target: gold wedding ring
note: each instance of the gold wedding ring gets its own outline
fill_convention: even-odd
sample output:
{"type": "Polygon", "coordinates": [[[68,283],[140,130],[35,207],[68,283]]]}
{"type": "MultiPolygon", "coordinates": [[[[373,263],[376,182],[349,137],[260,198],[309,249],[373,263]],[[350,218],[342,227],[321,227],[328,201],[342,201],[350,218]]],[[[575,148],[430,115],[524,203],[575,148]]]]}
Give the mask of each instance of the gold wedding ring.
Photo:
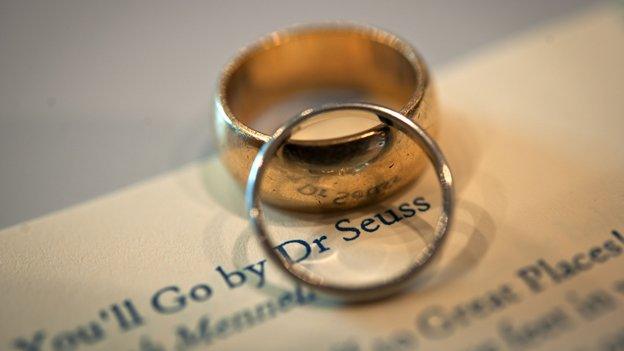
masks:
{"type": "MultiPolygon", "coordinates": [[[[270,140],[270,136],[249,127],[249,123],[273,106],[304,92],[340,89],[357,92],[362,101],[382,105],[398,111],[416,123],[431,135],[436,133],[436,103],[428,71],[425,64],[413,47],[390,33],[372,27],[338,23],[318,26],[302,27],[276,32],[243,49],[222,72],[214,102],[215,116],[221,161],[242,186],[246,183],[253,160],[260,147],[270,140]]],[[[259,195],[265,202],[284,208],[310,212],[330,211],[351,208],[383,199],[413,181],[426,166],[426,157],[415,141],[382,123],[351,135],[310,140],[291,139],[281,148],[266,171],[259,195]]]]}

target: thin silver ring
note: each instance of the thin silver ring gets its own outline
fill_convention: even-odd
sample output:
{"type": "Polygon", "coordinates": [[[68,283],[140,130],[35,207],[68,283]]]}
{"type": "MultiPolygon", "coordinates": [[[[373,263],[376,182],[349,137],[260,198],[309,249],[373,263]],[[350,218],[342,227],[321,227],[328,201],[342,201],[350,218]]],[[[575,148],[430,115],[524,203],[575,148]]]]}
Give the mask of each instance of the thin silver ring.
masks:
{"type": "Polygon", "coordinates": [[[271,260],[287,274],[293,277],[300,282],[312,288],[337,297],[348,302],[361,302],[384,298],[395,294],[403,290],[410,285],[416,276],[431,259],[449,231],[454,207],[454,189],[451,171],[443,154],[437,144],[422,128],[405,116],[398,112],[378,105],[365,103],[343,103],[326,105],[319,108],[305,110],[282,126],[273,134],[272,138],[261,147],[253,162],[247,182],[246,193],[246,205],[250,221],[256,233],[260,239],[261,244],[271,260]],[[384,123],[401,131],[417,142],[425,152],[435,168],[442,192],[442,210],[435,229],[433,240],[419,255],[419,259],[405,272],[381,283],[357,287],[347,287],[324,282],[322,278],[308,271],[300,272],[293,268],[297,265],[278,254],[274,248],[275,244],[268,236],[259,197],[260,187],[267,163],[274,157],[279,149],[291,136],[295,132],[301,128],[301,123],[317,115],[338,110],[357,110],[371,112],[378,116],[384,123]]]}

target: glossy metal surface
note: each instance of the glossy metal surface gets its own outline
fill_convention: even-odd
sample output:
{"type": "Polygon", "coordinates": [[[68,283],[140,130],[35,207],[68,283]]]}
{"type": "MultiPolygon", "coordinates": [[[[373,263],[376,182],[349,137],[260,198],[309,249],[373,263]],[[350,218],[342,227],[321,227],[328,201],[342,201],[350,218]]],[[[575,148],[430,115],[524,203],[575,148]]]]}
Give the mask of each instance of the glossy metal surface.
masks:
{"type": "Polygon", "coordinates": [[[374,300],[390,296],[399,292],[410,285],[415,277],[430,260],[444,239],[450,227],[454,206],[454,191],[452,175],[444,155],[434,140],[421,127],[405,116],[393,110],[372,104],[347,104],[328,105],[317,109],[306,110],[277,130],[270,140],[261,147],[252,164],[246,188],[246,204],[249,218],[254,229],[260,238],[261,244],[270,258],[285,272],[306,285],[341,298],[348,302],[356,302],[374,300]],[[270,169],[268,165],[276,156],[280,148],[304,122],[320,114],[338,110],[360,110],[374,113],[387,125],[395,128],[420,146],[434,166],[442,192],[442,210],[436,225],[431,241],[423,251],[414,254],[415,260],[408,270],[401,274],[376,284],[359,287],[340,286],[326,282],[323,277],[279,255],[274,248],[276,244],[267,232],[263,217],[261,187],[268,179],[270,169]]]}
{"type": "MultiPolygon", "coordinates": [[[[214,103],[218,137],[222,161],[231,174],[243,185],[246,181],[252,161],[261,146],[269,140],[269,136],[249,127],[249,122],[272,106],[288,99],[298,93],[315,90],[344,89],[360,92],[368,98],[363,101],[383,105],[401,112],[433,135],[436,131],[435,100],[429,75],[423,61],[412,47],[392,34],[370,27],[335,23],[319,26],[301,27],[274,33],[245,49],[226,67],[220,80],[214,103]]],[[[424,155],[412,140],[381,125],[350,135],[331,139],[298,141],[289,141],[268,170],[262,189],[262,199],[274,205],[301,211],[316,212],[346,209],[377,201],[395,192],[415,179],[425,166],[424,155]]]]}

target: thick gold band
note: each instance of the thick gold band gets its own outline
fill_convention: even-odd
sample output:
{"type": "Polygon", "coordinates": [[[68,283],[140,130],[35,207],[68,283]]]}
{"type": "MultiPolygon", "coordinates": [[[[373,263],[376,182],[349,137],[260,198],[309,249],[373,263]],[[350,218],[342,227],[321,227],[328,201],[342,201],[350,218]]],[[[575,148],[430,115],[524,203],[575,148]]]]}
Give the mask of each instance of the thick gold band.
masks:
{"type": "MultiPolygon", "coordinates": [[[[217,131],[222,163],[242,185],[247,180],[252,161],[260,148],[270,137],[245,125],[273,105],[296,94],[310,90],[343,89],[361,92],[367,102],[384,105],[400,112],[417,123],[430,134],[436,134],[436,122],[435,99],[427,67],[414,48],[395,36],[379,29],[348,24],[329,24],[321,26],[301,27],[273,33],[245,49],[223,70],[214,102],[217,131]]],[[[376,201],[388,196],[415,179],[426,165],[426,158],[416,143],[406,136],[381,125],[349,136],[320,140],[292,140],[286,144],[268,168],[261,190],[262,201],[285,208],[313,212],[347,209],[376,201]]]]}

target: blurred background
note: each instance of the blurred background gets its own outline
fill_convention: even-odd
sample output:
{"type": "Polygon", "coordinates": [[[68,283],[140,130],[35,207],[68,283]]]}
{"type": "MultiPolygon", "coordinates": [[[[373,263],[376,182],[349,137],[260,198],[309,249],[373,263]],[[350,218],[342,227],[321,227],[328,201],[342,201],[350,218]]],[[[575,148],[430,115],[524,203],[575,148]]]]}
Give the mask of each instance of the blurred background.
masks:
{"type": "Polygon", "coordinates": [[[344,1],[313,0],[307,1],[164,1],[148,0],[126,1],[24,1],[0,0],[0,229],[69,206],[176,168],[211,154],[210,102],[219,70],[240,47],[273,30],[294,24],[341,19],[367,23],[395,32],[416,46],[436,72],[464,56],[535,26],[581,10],[598,2],[586,0],[516,0],[344,1]]]}

